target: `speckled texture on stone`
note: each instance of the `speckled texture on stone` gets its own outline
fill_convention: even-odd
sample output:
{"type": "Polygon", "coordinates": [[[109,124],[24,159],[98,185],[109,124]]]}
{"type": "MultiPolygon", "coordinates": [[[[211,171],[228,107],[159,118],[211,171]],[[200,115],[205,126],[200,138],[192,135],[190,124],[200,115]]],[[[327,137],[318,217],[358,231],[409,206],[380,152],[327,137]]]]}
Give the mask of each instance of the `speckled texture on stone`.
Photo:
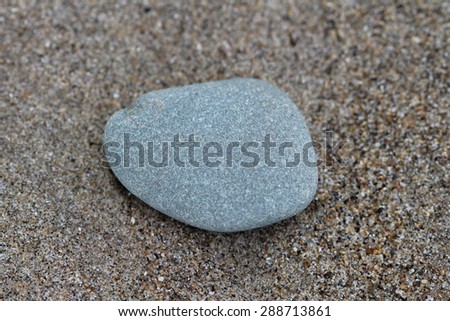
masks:
{"type": "MultiPolygon", "coordinates": [[[[317,187],[318,172],[315,165],[316,159],[307,127],[299,110],[281,90],[262,80],[237,78],[154,91],[141,96],[127,109],[119,111],[112,116],[105,127],[104,143],[118,143],[113,149],[121,159],[120,164],[114,164],[115,159],[111,158],[111,169],[129,191],[157,210],[190,225],[215,232],[237,232],[265,226],[290,217],[303,210],[313,200],[317,187]],[[193,155],[189,161],[187,147],[180,150],[176,160],[172,148],[168,148],[168,165],[159,167],[149,164],[148,143],[153,143],[154,160],[162,163],[164,158],[162,154],[163,144],[173,142],[175,136],[186,142],[191,134],[198,146],[191,148],[193,155]],[[219,165],[209,166],[203,159],[203,147],[211,142],[223,148],[220,157],[210,158],[219,165]],[[266,150],[272,153],[265,158],[265,149],[261,146],[267,136],[274,147],[266,150]],[[257,154],[251,157],[245,156],[241,151],[241,147],[249,143],[255,145],[247,151],[257,154]],[[125,150],[125,135],[129,135],[128,142],[139,143],[143,148],[134,147],[125,150]],[[298,163],[288,167],[285,162],[294,162],[294,152],[300,155],[298,163]],[[279,148],[283,144],[293,144],[290,148],[283,149],[284,157],[280,157],[279,148]],[[308,157],[304,160],[302,152],[310,145],[308,157]],[[124,153],[129,154],[130,163],[125,166],[124,153]],[[230,144],[238,145],[228,154],[230,144]]],[[[217,152],[217,148],[211,148],[212,152],[217,152]]]]}
{"type": "Polygon", "coordinates": [[[449,54],[448,1],[384,1],[383,6],[371,1],[311,1],[232,3],[155,3],[138,4],[119,1],[107,4],[78,2],[61,4],[44,1],[1,2],[0,11],[0,62],[2,123],[2,198],[0,214],[0,295],[2,299],[298,299],[449,300],[449,144],[449,54]],[[347,142],[341,152],[349,167],[321,164],[317,196],[302,214],[269,227],[231,235],[207,233],[188,226],[159,213],[127,192],[108,168],[102,167],[101,144],[107,118],[148,91],[234,77],[262,78],[280,87],[300,107],[314,141],[322,142],[326,131],[347,142]]]}

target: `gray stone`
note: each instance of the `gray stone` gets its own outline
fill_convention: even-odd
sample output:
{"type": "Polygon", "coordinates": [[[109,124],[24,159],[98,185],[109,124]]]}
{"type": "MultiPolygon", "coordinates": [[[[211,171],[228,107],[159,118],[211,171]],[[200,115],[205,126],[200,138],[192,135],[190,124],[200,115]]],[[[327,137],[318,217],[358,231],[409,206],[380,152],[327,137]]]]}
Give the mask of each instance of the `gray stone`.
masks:
{"type": "Polygon", "coordinates": [[[154,91],[141,96],[128,109],[120,110],[111,117],[106,126],[104,152],[115,175],[128,190],[155,209],[185,223],[206,230],[221,232],[233,232],[258,228],[290,217],[303,210],[313,199],[316,191],[318,177],[315,155],[308,130],[301,113],[288,96],[276,87],[264,81],[253,79],[238,78],[154,91]],[[185,144],[177,144],[176,137],[185,144]]]}

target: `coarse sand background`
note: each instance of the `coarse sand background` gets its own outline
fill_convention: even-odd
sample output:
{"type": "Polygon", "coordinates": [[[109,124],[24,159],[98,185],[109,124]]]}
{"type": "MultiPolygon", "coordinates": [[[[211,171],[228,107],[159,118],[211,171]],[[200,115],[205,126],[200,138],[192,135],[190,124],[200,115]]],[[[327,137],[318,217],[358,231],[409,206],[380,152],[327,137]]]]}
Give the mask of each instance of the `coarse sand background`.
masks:
{"type": "Polygon", "coordinates": [[[4,300],[80,300],[238,299],[353,300],[450,300],[449,235],[449,63],[450,5],[444,1],[396,2],[376,5],[363,1],[322,2],[318,1],[252,1],[232,4],[220,1],[140,3],[120,0],[102,4],[94,1],[20,1],[3,3],[0,8],[1,56],[2,159],[1,182],[0,297],[4,300]],[[305,116],[314,141],[324,144],[327,131],[335,140],[327,144],[333,147],[337,141],[346,141],[341,151],[319,152],[322,161],[318,193],[310,206],[292,219],[261,229],[235,234],[214,234],[192,228],[160,214],[128,193],[104,164],[101,150],[104,125],[109,117],[141,95],[151,90],[240,76],[260,78],[272,82],[287,92],[305,116]]]}

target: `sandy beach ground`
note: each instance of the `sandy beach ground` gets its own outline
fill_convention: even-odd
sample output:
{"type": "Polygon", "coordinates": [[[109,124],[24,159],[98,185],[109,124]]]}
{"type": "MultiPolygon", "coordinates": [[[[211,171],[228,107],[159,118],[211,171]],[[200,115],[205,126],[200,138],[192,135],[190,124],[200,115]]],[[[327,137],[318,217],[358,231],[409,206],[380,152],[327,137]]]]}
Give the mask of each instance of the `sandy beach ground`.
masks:
{"type": "Polygon", "coordinates": [[[449,232],[449,63],[450,5],[444,1],[387,2],[381,6],[364,1],[263,1],[232,3],[199,1],[157,2],[112,1],[104,4],[93,1],[8,1],[0,7],[0,52],[2,145],[0,247],[0,299],[5,300],[221,300],[450,300],[449,232]],[[128,192],[102,163],[102,139],[105,122],[112,114],[150,90],[235,77],[252,77],[268,80],[283,89],[301,109],[314,140],[324,145],[329,131],[334,141],[346,142],[341,151],[318,152],[323,162],[319,169],[319,188],[313,204],[293,218],[262,229],[236,234],[213,234],[189,227],[153,210],[128,192]]]}

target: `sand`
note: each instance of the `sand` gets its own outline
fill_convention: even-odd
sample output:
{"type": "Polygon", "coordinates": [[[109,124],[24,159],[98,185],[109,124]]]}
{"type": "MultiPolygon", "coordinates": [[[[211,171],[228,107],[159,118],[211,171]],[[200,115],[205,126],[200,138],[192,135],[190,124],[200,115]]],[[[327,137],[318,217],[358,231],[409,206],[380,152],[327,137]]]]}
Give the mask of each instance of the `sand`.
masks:
{"type": "Polygon", "coordinates": [[[9,300],[326,300],[450,300],[449,272],[449,106],[449,5],[440,0],[376,5],[353,1],[340,2],[260,1],[254,4],[166,2],[99,4],[51,4],[44,1],[16,1],[0,6],[2,141],[0,248],[0,299],[9,300]],[[286,91],[303,113],[315,142],[332,147],[339,141],[345,143],[341,150],[318,151],[323,161],[319,168],[319,189],[313,204],[293,218],[262,229],[233,234],[214,234],[193,228],[171,219],[142,203],[121,185],[104,162],[101,149],[104,126],[109,116],[150,90],[234,77],[252,77],[268,80],[286,91]]]}

